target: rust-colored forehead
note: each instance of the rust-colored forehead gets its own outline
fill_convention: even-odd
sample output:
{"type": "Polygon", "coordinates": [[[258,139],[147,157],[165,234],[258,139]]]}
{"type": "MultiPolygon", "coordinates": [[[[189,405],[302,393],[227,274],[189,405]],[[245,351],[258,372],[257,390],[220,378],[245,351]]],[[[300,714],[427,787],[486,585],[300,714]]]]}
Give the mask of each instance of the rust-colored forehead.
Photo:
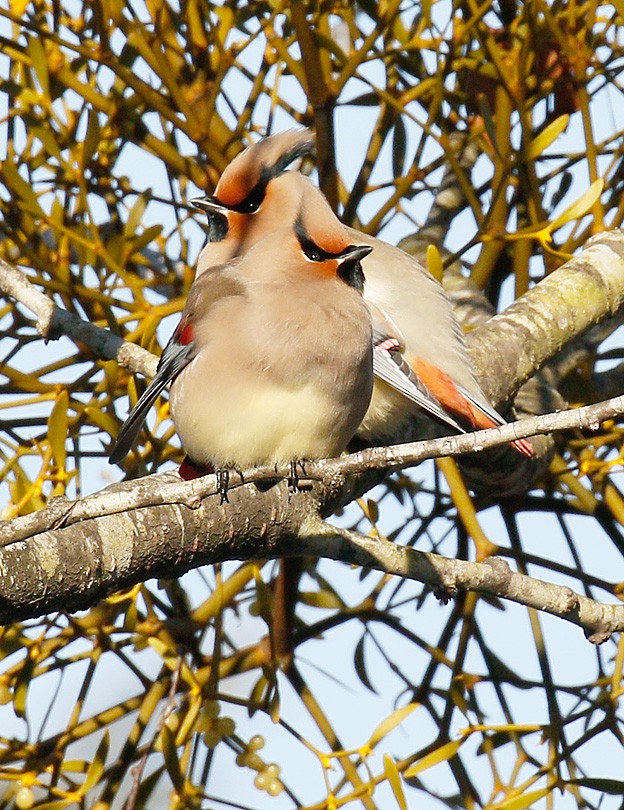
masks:
{"type": "Polygon", "coordinates": [[[257,156],[253,151],[257,144],[246,149],[235,158],[225,169],[215,189],[215,197],[226,206],[235,206],[244,200],[259,180],[262,168],[257,156]]]}
{"type": "Polygon", "coordinates": [[[299,219],[307,235],[315,244],[326,252],[336,254],[340,253],[351,244],[347,230],[334,213],[326,199],[320,190],[310,182],[306,180],[302,192],[302,199],[299,219]]]}
{"type": "Polygon", "coordinates": [[[311,132],[305,129],[292,129],[265,138],[249,146],[234,159],[224,171],[216,187],[215,196],[225,205],[234,206],[242,202],[256,186],[264,174],[267,180],[280,173],[296,158],[311,151],[313,142],[311,132]]]}

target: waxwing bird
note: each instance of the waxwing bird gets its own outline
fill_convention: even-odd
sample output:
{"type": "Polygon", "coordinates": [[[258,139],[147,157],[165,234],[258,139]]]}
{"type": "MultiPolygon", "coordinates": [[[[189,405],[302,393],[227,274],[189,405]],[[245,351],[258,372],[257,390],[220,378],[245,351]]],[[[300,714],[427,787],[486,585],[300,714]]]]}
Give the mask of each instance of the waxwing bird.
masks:
{"type": "Polygon", "coordinates": [[[156,374],[123,425],[109,462],[118,463],[130,449],[153,402],[169,383],[171,416],[182,444],[192,462],[198,467],[238,468],[339,455],[353,436],[368,407],[373,386],[371,317],[361,295],[364,281],[360,263],[372,248],[354,246],[324,200],[303,203],[293,225],[272,233],[240,257],[200,275],[192,285],[180,322],[162,354],[156,374]]]}
{"type": "MultiPolygon", "coordinates": [[[[468,354],[462,330],[454,314],[450,300],[439,283],[416,259],[395,246],[348,227],[348,239],[355,244],[366,244],[375,249],[362,264],[366,280],[364,297],[371,309],[375,339],[374,363],[375,385],[370,407],[358,431],[358,437],[369,443],[388,443],[404,441],[420,434],[424,421],[417,416],[423,413],[456,432],[491,427],[505,422],[488,401],[478,382],[468,354]]],[[[283,170],[293,161],[292,154],[299,156],[311,148],[312,135],[304,129],[275,135],[249,147],[228,166],[207,206],[220,206],[220,217],[235,218],[234,225],[222,226],[226,234],[221,243],[242,252],[270,229],[293,221],[303,199],[309,207],[315,198],[325,200],[320,190],[298,172],[283,170]],[[280,167],[278,174],[265,168],[270,153],[270,165],[280,167]],[[233,238],[234,233],[244,233],[244,239],[233,238]]],[[[212,247],[209,241],[198,264],[198,275],[208,270],[212,247]]],[[[531,456],[533,452],[529,441],[519,440],[512,444],[522,455],[531,456]]]]}
{"type": "MultiPolygon", "coordinates": [[[[373,443],[405,440],[414,434],[412,403],[442,422],[453,425],[422,404],[423,386],[431,400],[439,404],[447,415],[464,429],[483,429],[504,424],[505,420],[493,407],[481,389],[468,353],[463,332],[454,314],[451,302],[441,285],[416,259],[395,246],[348,227],[349,238],[372,247],[374,252],[362,262],[367,281],[364,295],[371,308],[374,328],[382,324],[380,331],[387,338],[385,342],[378,340],[375,355],[376,383],[370,407],[358,431],[358,437],[373,443]],[[385,372],[380,357],[380,349],[394,356],[395,364],[402,373],[402,386],[385,372]]],[[[525,440],[516,440],[511,446],[527,457],[533,456],[532,444],[525,440]]],[[[309,183],[312,193],[321,193],[309,183]]]]}
{"type": "Polygon", "coordinates": [[[293,223],[301,202],[300,195],[289,198],[286,189],[277,194],[273,182],[282,175],[292,163],[312,153],[314,146],[313,136],[308,129],[291,129],[279,134],[267,137],[242,151],[227,167],[220,178],[213,195],[192,199],[191,204],[205,212],[208,220],[208,241],[198,257],[196,276],[215,266],[240,255],[265,236],[293,223]],[[286,216],[281,212],[284,205],[287,210],[286,216]]]}

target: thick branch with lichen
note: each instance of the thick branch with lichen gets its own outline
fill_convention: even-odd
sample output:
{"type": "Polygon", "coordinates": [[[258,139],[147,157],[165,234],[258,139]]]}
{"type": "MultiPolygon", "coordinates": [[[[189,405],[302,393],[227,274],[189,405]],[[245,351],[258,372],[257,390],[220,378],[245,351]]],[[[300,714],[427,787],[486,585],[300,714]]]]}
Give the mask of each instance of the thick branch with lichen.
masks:
{"type": "Polygon", "coordinates": [[[468,336],[470,353],[484,391],[495,404],[505,400],[539,368],[572,340],[582,334],[589,328],[618,312],[624,302],[624,233],[620,230],[597,235],[588,241],[583,251],[546,278],[502,312],[496,315],[468,336]]]}
{"type": "Polygon", "coordinates": [[[233,487],[228,505],[220,504],[213,476],[182,483],[175,473],[156,475],[110,488],[81,502],[57,501],[37,516],[52,528],[36,527],[29,518],[16,519],[2,527],[6,536],[12,526],[22,538],[0,551],[0,622],[4,623],[61,609],[74,610],[85,608],[110,593],[152,577],[181,575],[191,568],[228,559],[246,559],[312,555],[368,567],[426,583],[448,596],[463,588],[500,596],[560,617],[581,626],[590,640],[600,644],[613,632],[624,629],[624,606],[599,603],[563,587],[515,573],[502,560],[492,559],[483,564],[450,559],[328,526],[320,516],[324,505],[339,503],[345,493],[341,475],[331,475],[331,467],[341,461],[325,461],[328,484],[317,484],[292,496],[285,481],[261,494],[252,483],[233,487]],[[19,582],[13,574],[20,571],[19,582]]]}
{"type": "MultiPolygon", "coordinates": [[[[325,486],[325,495],[319,499],[318,511],[325,516],[350,502],[356,493],[365,492],[367,481],[349,482],[348,478],[376,471],[398,470],[417,465],[429,459],[479,452],[514,440],[548,432],[568,430],[597,430],[602,421],[624,415],[624,395],[608,401],[580,408],[528,418],[522,421],[471,433],[385,447],[371,448],[339,458],[308,461],[303,464],[300,482],[316,482],[325,486]]],[[[219,494],[219,482],[214,474],[187,483],[174,473],[163,475],[154,475],[110,486],[90,496],[74,501],[64,498],[53,498],[46,509],[7,521],[0,521],[0,547],[26,541],[53,528],[65,527],[105,516],[112,516],[136,510],[182,503],[194,509],[203,498],[219,494]]],[[[228,493],[251,482],[271,481],[277,478],[289,479],[291,472],[290,465],[271,465],[241,472],[230,470],[228,493]]]]}
{"type": "MultiPolygon", "coordinates": [[[[519,429],[526,435],[546,425],[551,429],[596,426],[600,420],[624,413],[624,396],[610,402],[528,420],[520,426],[512,425],[471,434],[388,448],[376,448],[339,459],[307,463],[306,475],[317,482],[292,495],[285,481],[261,493],[251,481],[275,478],[275,467],[246,472],[233,482],[228,504],[221,504],[215,475],[184,483],[176,473],[159,474],[113,486],[77,502],[55,498],[45,510],[0,524],[0,623],[58,610],[86,608],[99,598],[149,578],[178,576],[197,566],[226,560],[311,555],[354,563],[415,579],[452,594],[458,588],[491,593],[558,615],[583,627],[590,640],[600,643],[616,630],[624,630],[624,606],[603,605],[564,588],[512,573],[505,563],[480,564],[448,559],[329,527],[321,518],[353,498],[354,477],[375,468],[399,468],[427,458],[457,453],[502,442],[519,429]]],[[[289,466],[276,472],[288,476],[289,466]]]]}

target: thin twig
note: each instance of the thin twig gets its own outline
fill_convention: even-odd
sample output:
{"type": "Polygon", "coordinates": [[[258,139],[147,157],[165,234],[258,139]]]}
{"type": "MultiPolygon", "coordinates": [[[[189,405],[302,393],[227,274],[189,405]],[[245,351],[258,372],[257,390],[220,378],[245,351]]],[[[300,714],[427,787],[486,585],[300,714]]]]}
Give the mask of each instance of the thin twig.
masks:
{"type": "Polygon", "coordinates": [[[513,571],[505,560],[494,556],[482,563],[446,558],[437,554],[399,545],[383,539],[368,537],[320,521],[310,528],[311,536],[315,535],[325,541],[335,541],[335,547],[324,548],[325,556],[391,573],[429,585],[443,596],[453,597],[459,589],[494,595],[556,616],[579,626],[592,643],[599,644],[608,639],[612,633],[624,630],[624,605],[602,603],[577,593],[569,587],[555,584],[513,571]]]}
{"type": "Polygon", "coordinates": [[[135,767],[131,769],[133,781],[131,790],[127,800],[124,806],[124,810],[134,810],[137,801],[143,775],[149,756],[152,752],[153,746],[158,736],[162,730],[167,719],[176,708],[176,698],[180,677],[181,669],[183,661],[182,655],[178,655],[176,668],[173,672],[169,691],[166,704],[164,706],[152,739],[146,748],[140,760],[135,767]]]}
{"type": "Polygon", "coordinates": [[[119,365],[134,373],[141,373],[151,378],[155,374],[157,359],[154,355],[137,345],[127,342],[107,329],[102,328],[82,319],[77,315],[55,305],[51,299],[31,283],[25,273],[0,259],[0,290],[25,306],[37,317],[37,330],[44,340],[54,340],[64,335],[91,348],[97,356],[103,359],[116,359],[119,365]]]}

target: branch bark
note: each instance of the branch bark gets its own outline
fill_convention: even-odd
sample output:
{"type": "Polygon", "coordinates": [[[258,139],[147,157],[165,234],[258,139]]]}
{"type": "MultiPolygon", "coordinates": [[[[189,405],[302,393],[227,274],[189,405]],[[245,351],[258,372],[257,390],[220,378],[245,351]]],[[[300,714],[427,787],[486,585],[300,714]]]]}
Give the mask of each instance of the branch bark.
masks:
{"type": "Polygon", "coordinates": [[[445,558],[436,554],[398,545],[392,542],[363,536],[324,524],[320,536],[324,542],[323,556],[379,570],[422,582],[434,588],[442,598],[454,596],[459,589],[494,595],[557,616],[581,627],[589,641],[596,644],[604,643],[614,632],[624,629],[624,605],[601,603],[578,594],[569,587],[557,585],[512,571],[505,559],[493,557],[481,563],[445,558]]]}
{"type": "MultiPolygon", "coordinates": [[[[507,563],[497,558],[481,563],[454,560],[329,526],[316,516],[322,487],[290,496],[284,482],[269,493],[260,493],[250,485],[233,490],[229,508],[219,507],[216,494],[196,499],[197,482],[174,483],[188,494],[188,504],[178,503],[130,510],[78,522],[34,536],[27,542],[18,542],[0,552],[0,622],[5,623],[61,609],[70,611],[85,608],[108,594],[151,577],[179,576],[195,566],[231,559],[244,560],[258,558],[312,555],[373,568],[428,584],[447,597],[462,588],[495,595],[553,614],[582,627],[590,642],[602,643],[615,631],[624,630],[624,605],[598,603],[567,588],[512,572],[507,563]],[[20,574],[16,587],[14,571],[20,574]]],[[[170,483],[165,475],[151,476],[147,486],[155,492],[170,483]]]]}
{"type": "MultiPolygon", "coordinates": [[[[417,465],[429,459],[475,453],[521,438],[525,438],[547,432],[570,430],[597,430],[603,421],[624,415],[624,395],[616,398],[589,406],[528,418],[521,421],[471,433],[385,447],[371,448],[339,458],[306,461],[302,468],[300,487],[306,483],[323,485],[313,510],[327,516],[379,481],[375,476],[368,482],[361,476],[378,471],[394,471],[417,465]],[[350,481],[350,477],[358,477],[357,482],[350,481]]],[[[203,499],[220,494],[216,475],[209,475],[186,482],[176,473],[150,475],[131,481],[114,484],[95,494],[73,501],[63,497],[52,499],[45,509],[6,521],[0,521],[0,548],[77,524],[84,526],[85,521],[132,512],[137,510],[183,504],[192,509],[197,509],[203,499]]],[[[235,490],[257,482],[290,478],[290,465],[257,467],[243,472],[230,470],[228,496],[235,490]]],[[[229,504],[219,504],[222,511],[234,525],[236,510],[229,504]]]]}
{"type": "Polygon", "coordinates": [[[555,355],[568,343],[602,320],[616,314],[624,301],[624,233],[620,230],[597,235],[588,241],[582,253],[574,257],[503,311],[469,334],[468,339],[471,356],[484,391],[494,403],[499,403],[507,398],[548,360],[555,355]]]}
{"type": "Polygon", "coordinates": [[[624,396],[606,403],[544,416],[472,434],[362,451],[340,459],[314,461],[306,464],[306,478],[315,482],[292,495],[285,480],[263,493],[249,482],[290,475],[290,467],[268,467],[233,475],[228,504],[220,504],[216,477],[212,475],[184,483],[176,473],[157,474],[110,487],[82,500],[55,499],[42,511],[0,524],[0,624],[63,609],[70,611],[85,608],[110,593],[153,577],[176,577],[199,565],[231,560],[311,555],[364,565],[424,582],[450,594],[460,588],[495,594],[556,615],[582,626],[591,642],[599,643],[624,626],[624,606],[604,605],[563,588],[511,572],[505,562],[480,564],[448,559],[329,527],[321,519],[352,499],[361,482],[356,476],[374,469],[397,469],[434,457],[472,451],[542,430],[597,427],[601,420],[624,413],[624,396]]]}
{"type": "Polygon", "coordinates": [[[75,341],[85,344],[100,358],[108,360],[114,359],[123,367],[134,373],[140,373],[150,377],[154,376],[158,359],[151,353],[141,347],[124,340],[110,331],[83,320],[77,315],[55,305],[53,301],[32,284],[25,273],[0,259],[0,291],[28,308],[37,318],[37,330],[44,340],[54,340],[64,335],[75,341]]]}

